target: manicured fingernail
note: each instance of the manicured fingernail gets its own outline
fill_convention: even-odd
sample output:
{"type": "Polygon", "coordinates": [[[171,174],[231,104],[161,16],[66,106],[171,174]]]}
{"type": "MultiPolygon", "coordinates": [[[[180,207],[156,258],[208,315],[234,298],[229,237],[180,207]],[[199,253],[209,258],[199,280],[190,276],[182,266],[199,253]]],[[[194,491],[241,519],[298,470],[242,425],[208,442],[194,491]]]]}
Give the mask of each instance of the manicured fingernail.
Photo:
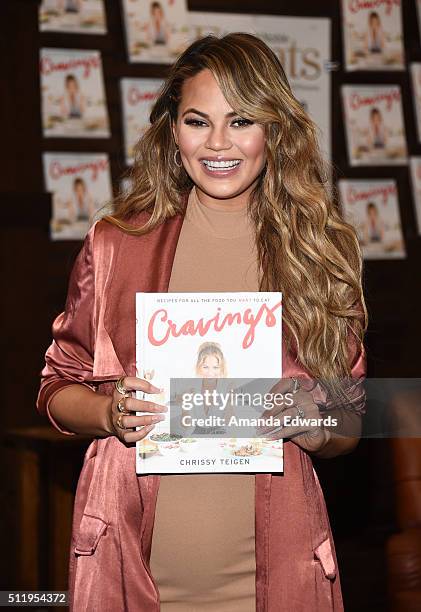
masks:
{"type": "Polygon", "coordinates": [[[151,420],[155,422],[164,420],[165,417],[161,415],[155,415],[153,416],[152,416],[151,420]]]}

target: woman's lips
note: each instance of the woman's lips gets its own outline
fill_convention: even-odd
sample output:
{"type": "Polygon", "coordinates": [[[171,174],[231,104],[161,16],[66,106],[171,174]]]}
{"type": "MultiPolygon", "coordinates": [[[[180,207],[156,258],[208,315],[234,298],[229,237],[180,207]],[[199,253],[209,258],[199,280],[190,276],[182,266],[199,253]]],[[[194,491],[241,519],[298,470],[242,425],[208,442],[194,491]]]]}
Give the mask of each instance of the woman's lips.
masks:
{"type": "Polygon", "coordinates": [[[200,162],[202,167],[204,171],[208,176],[219,177],[225,177],[230,176],[238,172],[242,162],[241,160],[237,165],[232,167],[222,168],[209,169],[206,164],[202,161],[200,162]]]}

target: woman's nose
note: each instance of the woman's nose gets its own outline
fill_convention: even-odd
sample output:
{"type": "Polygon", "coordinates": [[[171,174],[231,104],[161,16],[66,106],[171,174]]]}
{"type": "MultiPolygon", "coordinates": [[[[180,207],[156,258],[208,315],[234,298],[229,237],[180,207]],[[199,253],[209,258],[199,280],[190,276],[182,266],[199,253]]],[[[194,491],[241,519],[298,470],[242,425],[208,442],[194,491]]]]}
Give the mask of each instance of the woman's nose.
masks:
{"type": "Polygon", "coordinates": [[[228,131],[226,127],[213,127],[211,130],[206,144],[209,148],[217,150],[222,149],[226,149],[231,148],[232,144],[230,140],[228,131]]]}

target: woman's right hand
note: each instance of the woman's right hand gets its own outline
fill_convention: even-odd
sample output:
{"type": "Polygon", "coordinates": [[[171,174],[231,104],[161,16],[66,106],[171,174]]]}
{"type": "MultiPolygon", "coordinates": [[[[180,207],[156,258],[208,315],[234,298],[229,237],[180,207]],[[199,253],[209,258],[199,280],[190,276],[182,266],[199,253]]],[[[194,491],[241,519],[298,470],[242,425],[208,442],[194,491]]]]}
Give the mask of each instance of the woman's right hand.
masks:
{"type": "MultiPolygon", "coordinates": [[[[162,421],[166,416],[161,414],[168,411],[167,406],[154,403],[147,400],[139,400],[132,397],[126,397],[123,401],[124,409],[123,413],[118,410],[117,403],[125,397],[115,389],[112,398],[109,417],[110,425],[110,434],[117,436],[123,443],[134,443],[144,438],[153,428],[156,422],[162,421]],[[149,415],[136,416],[136,412],[152,412],[157,414],[149,415]],[[140,430],[134,429],[141,426],[140,430]]],[[[125,377],[122,381],[122,385],[129,393],[133,391],[141,391],[151,394],[159,393],[161,390],[144,379],[133,377],[125,377]]]]}

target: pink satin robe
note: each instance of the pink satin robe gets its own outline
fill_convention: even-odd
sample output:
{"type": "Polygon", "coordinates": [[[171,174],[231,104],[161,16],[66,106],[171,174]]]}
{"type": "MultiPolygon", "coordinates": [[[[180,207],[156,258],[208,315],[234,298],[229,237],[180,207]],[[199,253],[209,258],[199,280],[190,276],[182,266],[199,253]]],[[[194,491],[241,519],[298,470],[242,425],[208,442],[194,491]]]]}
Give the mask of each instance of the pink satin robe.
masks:
{"type": "MultiPolygon", "coordinates": [[[[135,376],[135,291],[166,292],[183,216],[177,215],[143,237],[128,235],[104,221],[97,222],[90,231],[73,269],[65,310],[53,323],[53,342],[47,352],[37,407],[60,430],[47,409],[54,394],[64,386],[77,382],[106,393],[113,393],[112,381],[123,375],[135,376]]],[[[159,594],[149,567],[155,508],[160,480],[159,475],[137,476],[135,472],[135,448],[128,448],[115,437],[94,439],[87,451],[76,493],[70,554],[69,583],[71,610],[95,612],[159,612],[159,594]]],[[[343,610],[340,582],[335,551],[323,494],[309,454],[291,442],[285,442],[285,475],[257,474],[255,480],[256,612],[323,612],[343,610]]],[[[365,348],[354,346],[350,341],[353,377],[365,377],[365,348]]],[[[309,375],[295,362],[293,354],[283,354],[284,377],[309,375]]],[[[358,408],[364,411],[364,401],[358,408]]]]}

